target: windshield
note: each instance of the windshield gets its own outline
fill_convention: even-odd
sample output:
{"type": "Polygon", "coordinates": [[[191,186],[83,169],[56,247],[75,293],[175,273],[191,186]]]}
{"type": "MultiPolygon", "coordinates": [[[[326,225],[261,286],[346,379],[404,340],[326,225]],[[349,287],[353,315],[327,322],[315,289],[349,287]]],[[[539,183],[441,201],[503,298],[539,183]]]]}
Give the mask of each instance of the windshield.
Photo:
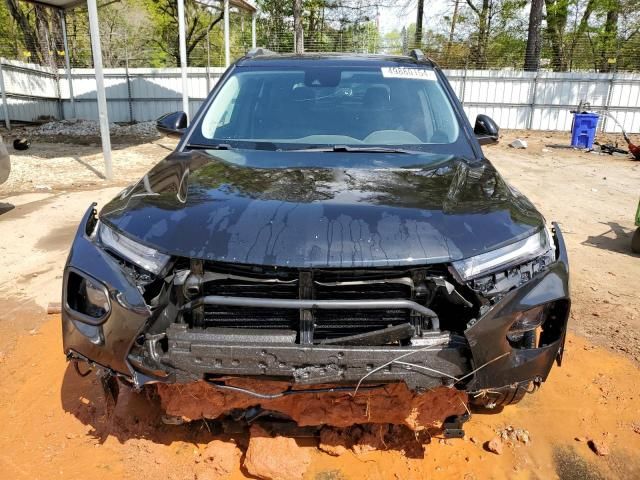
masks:
{"type": "Polygon", "coordinates": [[[406,152],[427,152],[461,156],[471,155],[468,144],[460,139],[460,127],[450,101],[434,70],[426,67],[349,67],[324,65],[311,67],[238,67],[219,90],[190,138],[190,144],[213,145],[226,144],[238,148],[278,150],[296,150],[343,147],[359,152],[376,151],[370,147],[403,147],[406,152]]]}

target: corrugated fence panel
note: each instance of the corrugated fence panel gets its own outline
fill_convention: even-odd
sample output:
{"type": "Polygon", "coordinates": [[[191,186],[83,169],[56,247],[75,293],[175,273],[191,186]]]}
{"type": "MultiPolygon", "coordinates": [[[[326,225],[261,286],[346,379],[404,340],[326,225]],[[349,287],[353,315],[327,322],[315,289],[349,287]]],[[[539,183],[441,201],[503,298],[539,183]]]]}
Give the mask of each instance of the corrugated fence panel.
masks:
{"type": "MultiPolygon", "coordinates": [[[[2,73],[4,86],[6,90],[8,111],[10,120],[30,122],[42,118],[59,116],[59,98],[57,82],[55,73],[48,68],[16,61],[1,59],[2,65],[2,73]]],[[[0,118],[4,120],[4,109],[0,107],[0,118]]]]}
{"type": "MultiPolygon", "coordinates": [[[[472,124],[479,113],[490,115],[503,128],[568,131],[571,127],[572,117],[570,112],[581,101],[588,101],[594,109],[606,110],[630,132],[640,132],[640,74],[624,73],[620,74],[574,73],[471,70],[446,70],[446,74],[455,92],[461,100],[467,115],[472,124]]],[[[9,115],[12,120],[31,121],[43,116],[60,116],[59,103],[61,98],[63,116],[97,120],[96,89],[93,69],[72,69],[72,83],[75,102],[75,113],[71,106],[68,79],[64,70],[59,71],[59,83],[54,73],[46,68],[19,62],[3,60],[3,71],[9,106],[9,115]]],[[[180,68],[157,69],[141,68],[127,69],[105,69],[105,81],[109,120],[113,122],[146,121],[153,120],[166,113],[182,109],[180,68]]],[[[188,91],[190,98],[190,112],[192,117],[223,72],[224,68],[190,68],[188,70],[188,91]]],[[[600,127],[609,132],[621,131],[614,121],[603,116],[600,127]]],[[[4,113],[0,107],[0,119],[4,113]]]]}
{"type": "MultiPolygon", "coordinates": [[[[105,83],[109,120],[113,122],[146,121],[153,120],[164,114],[182,109],[182,84],[180,70],[175,68],[161,69],[137,68],[128,70],[128,85],[127,83],[127,71],[123,69],[105,69],[105,83]]],[[[77,118],[97,119],[95,80],[92,69],[73,69],[72,77],[77,118]]],[[[190,112],[194,114],[208,94],[208,85],[211,89],[225,70],[221,68],[211,68],[207,77],[207,68],[188,68],[188,91],[190,98],[190,112]]],[[[73,117],[67,78],[63,77],[61,81],[61,92],[64,104],[65,118],[73,117]]]]}

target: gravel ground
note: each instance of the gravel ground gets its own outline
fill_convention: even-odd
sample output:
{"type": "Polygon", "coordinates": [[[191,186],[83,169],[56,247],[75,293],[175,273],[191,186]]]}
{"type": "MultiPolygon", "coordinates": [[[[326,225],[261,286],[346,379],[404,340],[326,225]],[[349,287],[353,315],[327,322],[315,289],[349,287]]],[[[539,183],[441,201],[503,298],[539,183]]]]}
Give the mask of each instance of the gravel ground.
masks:
{"type": "MultiPolygon", "coordinates": [[[[46,123],[39,126],[27,129],[25,133],[32,136],[100,136],[100,127],[98,122],[87,120],[71,119],[69,120],[55,121],[46,123]]],[[[110,131],[112,136],[138,136],[155,138],[160,136],[155,127],[155,121],[142,122],[131,125],[119,125],[114,123],[110,124],[110,131]]]]}

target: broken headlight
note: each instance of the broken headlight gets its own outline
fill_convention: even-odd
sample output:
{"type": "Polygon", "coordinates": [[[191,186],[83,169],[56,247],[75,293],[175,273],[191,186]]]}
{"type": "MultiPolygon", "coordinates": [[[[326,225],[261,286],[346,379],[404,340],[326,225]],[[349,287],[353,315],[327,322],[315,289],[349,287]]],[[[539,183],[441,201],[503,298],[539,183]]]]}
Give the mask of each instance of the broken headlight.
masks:
{"type": "Polygon", "coordinates": [[[148,272],[158,275],[162,272],[170,260],[170,256],[162,253],[153,248],[141,244],[108,227],[104,223],[100,223],[98,229],[98,238],[103,247],[113,252],[113,253],[134,264],[148,272]]]}
{"type": "Polygon", "coordinates": [[[66,294],[66,303],[69,309],[83,316],[82,321],[93,324],[98,323],[105,318],[111,309],[110,301],[106,287],[100,282],[77,270],[70,270],[68,274],[66,294]]]}
{"type": "Polygon", "coordinates": [[[545,228],[539,232],[529,237],[506,246],[475,256],[451,263],[460,276],[465,280],[469,280],[527,262],[543,255],[552,249],[552,242],[550,232],[545,228]]]}
{"type": "MultiPolygon", "coordinates": [[[[507,334],[507,338],[512,345],[522,341],[523,338],[528,334],[533,334],[535,339],[535,332],[543,323],[545,319],[546,305],[542,305],[523,311],[515,313],[515,320],[511,326],[507,334]]],[[[531,345],[532,348],[535,345],[531,345]]]]}

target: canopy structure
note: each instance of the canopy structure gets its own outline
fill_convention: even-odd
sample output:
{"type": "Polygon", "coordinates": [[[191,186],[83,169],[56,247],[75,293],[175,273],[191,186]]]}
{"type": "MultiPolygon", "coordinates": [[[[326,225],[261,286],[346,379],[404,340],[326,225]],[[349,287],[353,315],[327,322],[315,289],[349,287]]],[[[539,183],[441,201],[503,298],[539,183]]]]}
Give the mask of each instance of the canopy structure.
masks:
{"type": "MultiPolygon", "coordinates": [[[[31,3],[35,3],[55,8],[63,11],[87,3],[91,42],[95,73],[98,110],[104,161],[105,161],[105,177],[110,181],[113,177],[113,173],[106,97],[104,82],[102,55],[99,30],[97,0],[26,0],[31,3]]],[[[229,66],[231,61],[230,46],[230,28],[229,24],[230,6],[252,14],[252,46],[256,47],[256,8],[244,0],[219,0],[215,3],[223,2],[224,16],[224,32],[225,66],[229,66]]],[[[187,66],[184,0],[176,0],[178,7],[178,17],[181,74],[182,80],[182,91],[183,111],[189,115],[189,100],[187,88],[187,66]]],[[[60,14],[65,53],[65,65],[69,82],[72,108],[75,112],[69,57],[65,16],[60,14]]]]}

